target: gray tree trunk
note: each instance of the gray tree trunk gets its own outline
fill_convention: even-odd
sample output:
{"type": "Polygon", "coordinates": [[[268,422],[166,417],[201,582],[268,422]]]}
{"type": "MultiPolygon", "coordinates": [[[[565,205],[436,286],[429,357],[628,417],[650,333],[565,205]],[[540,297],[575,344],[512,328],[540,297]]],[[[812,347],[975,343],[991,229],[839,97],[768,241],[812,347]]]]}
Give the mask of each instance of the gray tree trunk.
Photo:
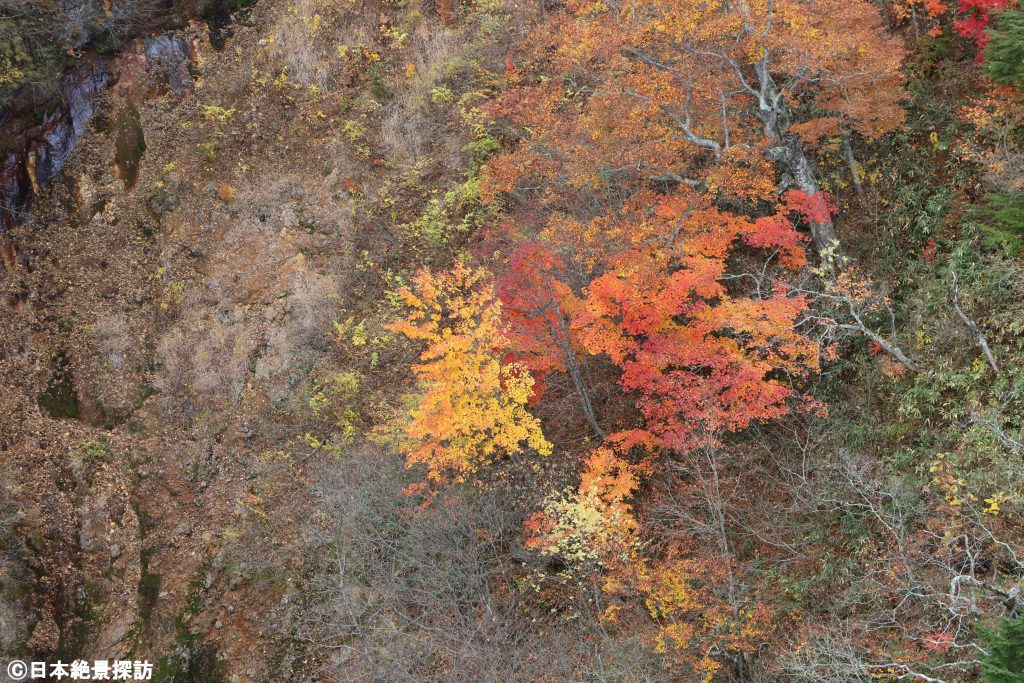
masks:
{"type": "MultiPolygon", "coordinates": [[[[781,187],[794,187],[809,195],[816,195],[822,191],[802,141],[790,131],[791,119],[783,92],[777,85],[769,72],[766,55],[756,66],[759,87],[755,90],[744,82],[745,86],[758,98],[757,116],[764,126],[764,133],[774,143],[769,150],[769,158],[782,165],[785,171],[781,187]]],[[[842,268],[846,260],[834,224],[829,217],[822,221],[809,221],[809,228],[823,268],[828,273],[842,268]]]]}

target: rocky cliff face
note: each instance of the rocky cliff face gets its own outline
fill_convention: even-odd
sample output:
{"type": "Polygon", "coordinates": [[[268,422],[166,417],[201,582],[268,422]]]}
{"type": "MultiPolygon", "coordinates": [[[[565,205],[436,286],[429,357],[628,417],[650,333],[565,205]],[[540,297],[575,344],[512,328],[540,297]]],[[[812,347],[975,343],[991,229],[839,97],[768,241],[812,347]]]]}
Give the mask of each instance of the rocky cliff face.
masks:
{"type": "MultiPolygon", "coordinates": [[[[26,220],[32,197],[51,183],[70,158],[103,102],[106,89],[123,77],[130,83],[121,87],[133,101],[165,91],[179,96],[195,87],[187,66],[193,53],[192,38],[179,32],[138,39],[127,52],[116,58],[97,57],[72,69],[63,77],[49,112],[39,125],[26,128],[15,137],[13,148],[6,153],[0,166],[0,235],[3,239],[3,254],[5,265],[13,265],[17,254],[16,247],[7,236],[12,228],[26,220]],[[139,80],[144,83],[143,92],[139,92],[139,80]]],[[[118,154],[130,156],[129,150],[118,154]]],[[[122,125],[121,136],[127,134],[122,125]]],[[[197,34],[195,26],[190,34],[197,34]]]]}
{"type": "MultiPolygon", "coordinates": [[[[335,140],[297,140],[292,131],[308,114],[286,101],[269,103],[236,50],[215,51],[203,25],[137,42],[117,58],[98,60],[69,73],[62,86],[62,106],[24,134],[23,149],[5,157],[2,176],[5,259],[0,279],[0,416],[0,463],[6,469],[0,494],[0,654],[39,658],[149,658],[163,680],[265,680],[279,633],[275,620],[288,591],[282,570],[288,538],[302,520],[302,505],[291,503],[296,472],[276,454],[303,434],[309,374],[329,349],[328,335],[351,264],[350,215],[336,186],[346,154],[335,140]]],[[[237,50],[258,49],[256,31],[238,26],[237,50]]]]}
{"type": "MultiPolygon", "coordinates": [[[[74,69],[62,79],[56,106],[40,125],[26,129],[20,134],[16,148],[5,155],[0,170],[0,232],[6,235],[11,228],[24,220],[32,196],[49,183],[69,159],[97,108],[101,93],[110,82],[110,62],[106,59],[97,59],[74,69]]],[[[15,251],[10,241],[5,239],[4,257],[7,264],[11,265],[15,251]]]]}

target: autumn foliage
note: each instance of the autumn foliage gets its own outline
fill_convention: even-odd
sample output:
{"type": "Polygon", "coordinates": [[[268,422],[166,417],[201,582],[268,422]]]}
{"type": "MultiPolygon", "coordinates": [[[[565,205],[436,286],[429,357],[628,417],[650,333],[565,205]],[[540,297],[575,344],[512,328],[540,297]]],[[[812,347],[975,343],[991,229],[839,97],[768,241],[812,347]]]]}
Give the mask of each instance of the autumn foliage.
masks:
{"type": "Polygon", "coordinates": [[[723,280],[732,249],[741,242],[761,248],[775,248],[783,264],[795,268],[804,262],[797,232],[783,217],[773,216],[753,221],[720,211],[698,194],[682,192],[658,198],[642,193],[632,198],[619,216],[635,244],[608,259],[604,272],[589,284],[586,296],[575,303],[573,324],[582,345],[590,354],[603,354],[622,369],[620,384],[626,392],[637,392],[648,441],[666,450],[683,452],[749,425],[753,420],[773,418],[787,411],[787,401],[795,396],[792,386],[780,379],[788,374],[800,376],[817,368],[817,345],[794,330],[805,300],[787,295],[785,287],[765,283],[767,289],[754,296],[732,296],[723,280]]]}
{"type": "Polygon", "coordinates": [[[962,0],[958,3],[957,12],[957,17],[954,21],[954,29],[960,35],[974,41],[978,49],[978,57],[979,61],[984,59],[985,48],[988,42],[988,29],[994,13],[1012,6],[1011,0],[962,0]]]}
{"type": "MultiPolygon", "coordinates": [[[[748,488],[774,453],[753,454],[742,436],[777,421],[827,413],[810,388],[835,348],[830,340],[854,330],[867,339],[885,377],[896,382],[918,367],[898,346],[865,323],[886,313],[890,305],[847,255],[835,225],[838,203],[819,176],[817,158],[839,148],[863,199],[852,142],[865,147],[904,125],[903,43],[885,31],[878,9],[865,0],[747,2],[643,0],[620,6],[589,0],[572,0],[535,23],[521,43],[499,55],[503,91],[482,107],[502,137],[499,150],[480,168],[480,198],[502,217],[477,234],[472,267],[466,257],[444,272],[422,272],[399,293],[405,310],[390,328],[412,342],[419,359],[413,367],[418,389],[402,429],[408,466],[422,468],[431,487],[467,481],[509,455],[557,453],[556,485],[536,493],[523,525],[523,546],[559,570],[563,585],[576,581],[598,596],[606,626],[632,632],[688,680],[750,680],[758,654],[787,618],[785,599],[739,558],[734,532],[758,512],[748,488]]],[[[773,540],[746,535],[742,553],[771,555],[773,540]]],[[[759,492],[772,505],[773,491],[759,492]]]]}
{"type": "Polygon", "coordinates": [[[527,47],[532,78],[507,93],[491,110],[496,115],[509,117],[525,128],[521,144],[487,164],[493,190],[510,191],[525,184],[542,184],[536,199],[557,207],[584,194],[601,194],[614,186],[641,186],[653,180],[672,184],[690,178],[712,191],[754,202],[776,196],[778,160],[800,190],[812,195],[820,189],[806,176],[806,158],[792,145],[799,139],[811,144],[842,133],[856,133],[872,138],[897,128],[903,120],[901,59],[903,51],[898,42],[884,33],[877,11],[867,2],[782,3],[666,2],[646,0],[616,10],[600,2],[577,2],[536,32],[527,47]]]}
{"type": "Polygon", "coordinates": [[[533,379],[520,364],[503,362],[502,348],[508,343],[500,328],[500,305],[484,272],[457,262],[450,272],[435,275],[423,270],[409,287],[399,292],[408,310],[406,317],[392,324],[392,330],[426,345],[413,369],[419,390],[406,425],[407,465],[425,465],[429,482],[461,481],[495,458],[519,454],[528,448],[545,455],[551,450],[541,431],[538,420],[524,408],[532,392],[533,379]]]}

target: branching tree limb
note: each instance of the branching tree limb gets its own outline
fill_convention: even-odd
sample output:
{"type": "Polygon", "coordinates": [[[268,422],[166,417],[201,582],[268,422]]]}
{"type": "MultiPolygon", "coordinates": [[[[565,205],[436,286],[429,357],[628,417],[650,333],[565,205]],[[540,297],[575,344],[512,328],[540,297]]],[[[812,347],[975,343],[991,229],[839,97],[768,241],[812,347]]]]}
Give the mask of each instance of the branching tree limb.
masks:
{"type": "Polygon", "coordinates": [[[983,333],[978,325],[964,312],[960,301],[957,276],[955,270],[951,270],[951,290],[953,307],[960,318],[976,338],[979,345],[986,359],[994,372],[998,375],[1000,371],[997,362],[983,333]]]}

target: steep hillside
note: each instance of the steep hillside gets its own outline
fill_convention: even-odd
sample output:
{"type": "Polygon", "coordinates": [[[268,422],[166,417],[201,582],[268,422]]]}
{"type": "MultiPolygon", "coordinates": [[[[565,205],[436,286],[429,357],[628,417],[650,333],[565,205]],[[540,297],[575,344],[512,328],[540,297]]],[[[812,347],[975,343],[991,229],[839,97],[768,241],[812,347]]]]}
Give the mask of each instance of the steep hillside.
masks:
{"type": "Polygon", "coordinates": [[[1020,13],[987,3],[641,3],[262,1],[251,6],[107,7],[74,32],[36,6],[30,47],[7,35],[22,20],[4,5],[0,79],[7,106],[0,336],[0,655],[27,660],[149,659],[158,681],[723,681],[1019,681],[1024,423],[1021,160],[1020,13]]]}

